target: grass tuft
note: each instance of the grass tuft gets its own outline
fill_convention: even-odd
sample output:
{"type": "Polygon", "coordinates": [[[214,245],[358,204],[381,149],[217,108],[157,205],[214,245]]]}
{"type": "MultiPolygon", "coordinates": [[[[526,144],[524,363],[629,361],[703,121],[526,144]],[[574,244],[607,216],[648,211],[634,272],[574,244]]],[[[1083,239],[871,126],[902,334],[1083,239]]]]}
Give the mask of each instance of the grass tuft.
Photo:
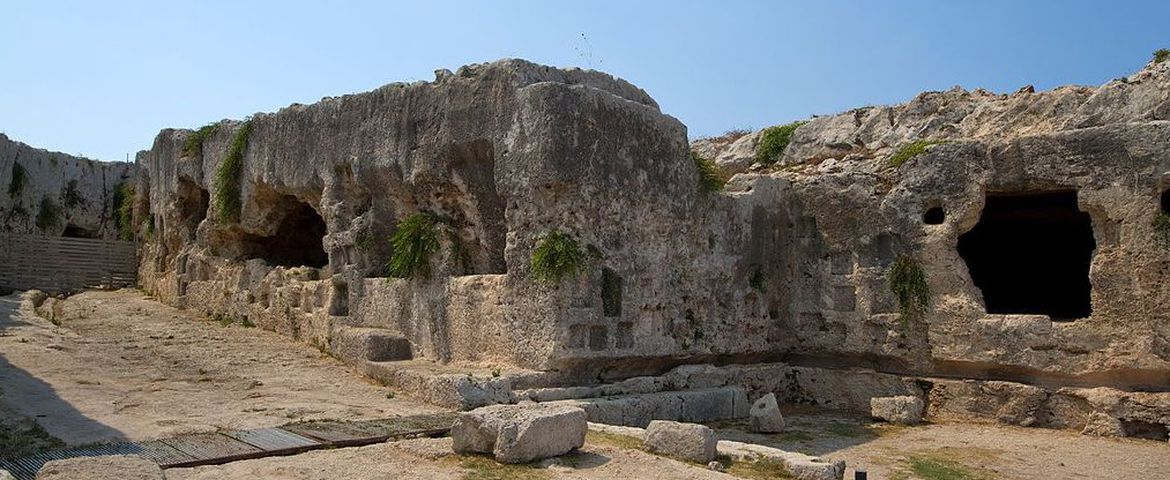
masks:
{"type": "Polygon", "coordinates": [[[8,189],[8,195],[14,199],[20,196],[24,191],[28,183],[28,177],[27,170],[18,162],[14,162],[11,171],[11,180],[8,189]]]}
{"type": "Polygon", "coordinates": [[[437,223],[436,217],[429,213],[422,212],[411,215],[398,223],[395,232],[390,238],[391,250],[391,255],[387,265],[387,272],[391,277],[404,278],[428,277],[430,273],[429,259],[432,254],[439,250],[437,223]]]}
{"type": "Polygon", "coordinates": [[[749,279],[749,283],[750,287],[760,293],[766,293],[766,280],[762,268],[758,265],[756,265],[749,279]]]}
{"type": "Polygon", "coordinates": [[[188,135],[181,150],[181,156],[186,157],[198,156],[202,154],[202,147],[204,142],[216,133],[219,127],[218,123],[212,123],[201,127],[188,135]]]}
{"type": "Polygon", "coordinates": [[[1170,250],[1170,215],[1164,212],[1160,212],[1155,218],[1152,223],[1154,231],[1156,244],[1163,249],[1170,250]]]}
{"type": "Polygon", "coordinates": [[[234,223],[239,221],[239,217],[242,206],[240,179],[243,169],[243,161],[253,123],[249,120],[244,122],[236,133],[230,146],[227,155],[217,169],[215,177],[215,194],[213,203],[217,218],[222,223],[234,223]]]}
{"type": "Polygon", "coordinates": [[[931,294],[925,272],[914,260],[907,256],[902,255],[897,258],[891,269],[889,276],[889,284],[898,301],[901,318],[905,320],[924,314],[931,304],[931,294]]]}
{"type": "Polygon", "coordinates": [[[774,164],[784,152],[791,140],[793,133],[801,126],[807,123],[807,121],[798,121],[786,125],[769,127],[762,132],[756,152],[754,161],[759,164],[768,165],[774,164]]]}
{"type": "Polygon", "coordinates": [[[695,164],[699,174],[699,186],[702,191],[709,192],[717,192],[723,190],[729,179],[718,167],[716,163],[712,160],[704,158],[691,151],[691,157],[695,164]]]}
{"type": "Polygon", "coordinates": [[[586,434],[586,442],[595,445],[606,445],[629,450],[644,450],[644,445],[642,440],[632,436],[612,433],[589,430],[586,434]]]}
{"type": "Polygon", "coordinates": [[[566,278],[572,277],[585,268],[585,255],[576,241],[568,235],[557,230],[553,230],[541,238],[531,257],[532,269],[532,275],[535,280],[545,283],[557,283],[566,278]]]}
{"type": "Polygon", "coordinates": [[[923,456],[912,456],[909,460],[910,469],[915,475],[923,480],[983,480],[991,478],[981,472],[952,461],[923,456]]]}
{"type": "Polygon", "coordinates": [[[134,186],[131,183],[126,182],[118,184],[114,187],[113,198],[113,215],[118,239],[126,241],[134,240],[134,228],[132,216],[134,199],[136,194],[134,186]]]}
{"type": "Polygon", "coordinates": [[[726,473],[739,478],[755,480],[788,479],[798,478],[791,473],[783,462],[775,458],[771,458],[760,455],[750,459],[734,459],[726,455],[719,455],[716,460],[726,467],[726,473]]]}
{"type": "Polygon", "coordinates": [[[534,464],[504,464],[497,462],[491,457],[479,455],[453,455],[449,457],[458,462],[458,466],[465,471],[459,480],[544,480],[553,478],[551,473],[544,469],[539,468],[534,464]]]}
{"type": "Polygon", "coordinates": [[[1163,48],[1156,50],[1153,54],[1153,63],[1158,64],[1170,60],[1170,49],[1163,48]]]}
{"type": "Polygon", "coordinates": [[[898,168],[907,161],[926,151],[931,146],[942,143],[941,141],[925,140],[918,140],[899,148],[888,160],[888,164],[894,168],[898,168]]]}

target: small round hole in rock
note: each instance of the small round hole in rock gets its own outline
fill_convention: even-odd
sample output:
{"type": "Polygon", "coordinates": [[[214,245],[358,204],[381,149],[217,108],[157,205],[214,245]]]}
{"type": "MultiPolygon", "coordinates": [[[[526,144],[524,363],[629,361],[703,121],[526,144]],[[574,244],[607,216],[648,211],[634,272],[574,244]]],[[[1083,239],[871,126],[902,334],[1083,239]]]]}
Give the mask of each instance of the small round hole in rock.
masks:
{"type": "Polygon", "coordinates": [[[926,211],[923,217],[924,223],[930,225],[938,225],[943,223],[945,219],[945,211],[940,207],[933,207],[926,211]]]}

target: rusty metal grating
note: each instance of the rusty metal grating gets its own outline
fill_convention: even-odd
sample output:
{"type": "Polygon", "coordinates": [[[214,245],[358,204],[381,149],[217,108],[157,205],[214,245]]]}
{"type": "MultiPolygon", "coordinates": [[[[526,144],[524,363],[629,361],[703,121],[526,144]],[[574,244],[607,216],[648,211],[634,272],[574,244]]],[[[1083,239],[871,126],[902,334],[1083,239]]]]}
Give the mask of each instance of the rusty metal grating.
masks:
{"type": "MultiPolygon", "coordinates": [[[[160,441],[179,451],[195,458],[200,464],[207,460],[223,458],[232,458],[251,455],[263,452],[261,449],[218,433],[211,434],[200,434],[188,435],[167,439],[160,441]]],[[[193,462],[167,464],[167,466],[187,465],[193,462]]]]}
{"type": "Polygon", "coordinates": [[[319,445],[321,442],[278,428],[265,428],[252,430],[224,432],[225,435],[263,450],[271,452],[275,451],[294,450],[319,445]]]}
{"type": "Polygon", "coordinates": [[[8,470],[17,480],[35,480],[36,474],[45,463],[59,459],[113,455],[137,455],[154,462],[165,468],[220,464],[244,459],[295,453],[321,448],[365,445],[400,437],[442,434],[448,432],[455,418],[454,412],[353,422],[315,421],[288,425],[281,427],[208,434],[187,435],[161,440],[113,443],[49,451],[14,460],[0,460],[0,469],[8,470]]]}

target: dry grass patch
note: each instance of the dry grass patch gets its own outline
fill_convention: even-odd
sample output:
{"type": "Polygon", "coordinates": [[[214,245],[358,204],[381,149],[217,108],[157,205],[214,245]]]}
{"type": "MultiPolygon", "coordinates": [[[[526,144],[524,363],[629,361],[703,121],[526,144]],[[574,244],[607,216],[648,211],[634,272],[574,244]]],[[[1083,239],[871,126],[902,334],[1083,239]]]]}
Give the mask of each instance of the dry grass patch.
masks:
{"type": "Polygon", "coordinates": [[[725,473],[741,478],[755,480],[788,479],[798,478],[791,474],[784,463],[777,459],[760,456],[750,459],[734,459],[725,455],[721,455],[716,459],[726,467],[725,473]]]}
{"type": "Polygon", "coordinates": [[[465,471],[460,478],[464,480],[545,480],[553,478],[551,473],[532,464],[502,464],[487,456],[469,455],[452,455],[444,458],[445,461],[451,462],[465,471]]]}
{"type": "Polygon", "coordinates": [[[632,436],[589,430],[586,435],[586,443],[598,445],[603,445],[632,450],[644,450],[644,446],[643,441],[632,436]]]}

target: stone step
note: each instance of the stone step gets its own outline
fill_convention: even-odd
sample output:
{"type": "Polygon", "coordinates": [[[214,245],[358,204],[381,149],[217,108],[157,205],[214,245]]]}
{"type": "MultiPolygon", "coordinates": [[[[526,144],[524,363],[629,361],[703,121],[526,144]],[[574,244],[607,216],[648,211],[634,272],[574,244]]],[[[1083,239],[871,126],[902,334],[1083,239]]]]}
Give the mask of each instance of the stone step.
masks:
{"type": "Polygon", "coordinates": [[[333,332],[330,344],[331,351],[340,358],[352,362],[370,361],[375,362],[402,360],[408,360],[413,358],[410,341],[386,329],[342,326],[338,326],[333,332]]]}
{"type": "Polygon", "coordinates": [[[745,390],[739,387],[713,388],[625,395],[608,397],[569,399],[546,402],[550,404],[579,406],[585,410],[590,422],[622,426],[645,427],[653,420],[667,420],[698,423],[747,418],[751,407],[745,390]]]}

